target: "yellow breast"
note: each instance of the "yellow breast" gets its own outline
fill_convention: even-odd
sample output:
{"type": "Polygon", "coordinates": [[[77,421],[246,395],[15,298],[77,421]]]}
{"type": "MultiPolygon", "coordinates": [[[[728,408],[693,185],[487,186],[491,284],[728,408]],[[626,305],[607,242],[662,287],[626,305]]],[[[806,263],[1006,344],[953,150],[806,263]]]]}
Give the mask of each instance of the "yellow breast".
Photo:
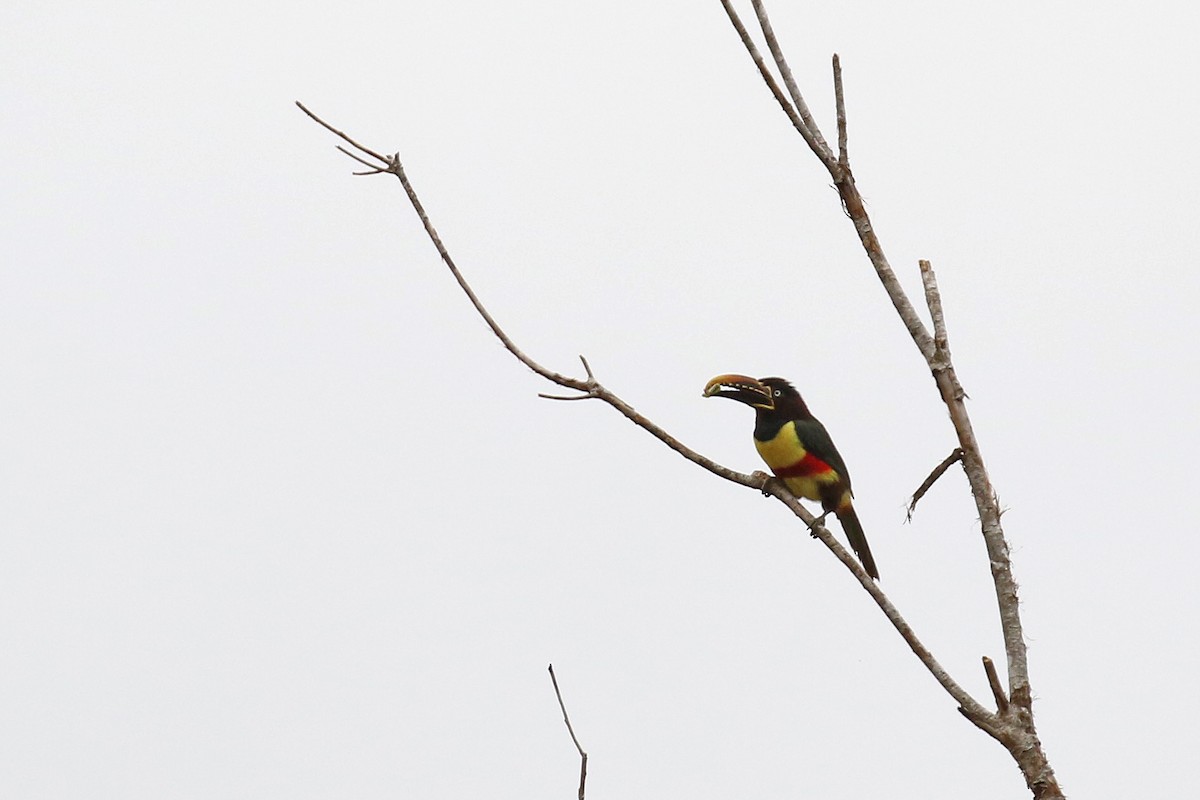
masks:
{"type": "Polygon", "coordinates": [[[764,441],[755,440],[755,447],[762,458],[772,470],[786,467],[801,461],[807,453],[796,433],[794,422],[786,422],[772,440],[764,441]]]}
{"type": "MultiPolygon", "coordinates": [[[[789,467],[796,468],[800,467],[808,453],[797,435],[794,422],[788,422],[779,431],[774,438],[766,442],[755,439],[756,449],[766,464],[776,473],[789,467]]],[[[838,476],[830,471],[816,474],[792,475],[782,479],[794,495],[811,500],[821,500],[820,488],[822,484],[836,482],[838,476]]]]}

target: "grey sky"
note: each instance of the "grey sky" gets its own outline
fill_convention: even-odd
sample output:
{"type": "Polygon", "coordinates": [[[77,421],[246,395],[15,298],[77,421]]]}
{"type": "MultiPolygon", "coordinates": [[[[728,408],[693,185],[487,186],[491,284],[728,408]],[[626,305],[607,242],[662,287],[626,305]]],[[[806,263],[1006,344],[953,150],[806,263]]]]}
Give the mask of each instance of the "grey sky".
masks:
{"type": "MultiPolygon", "coordinates": [[[[0,795],[17,798],[573,797],[578,765],[544,670],[554,661],[579,736],[592,755],[589,798],[1027,797],[1010,757],[965,722],[841,566],[776,503],[696,469],[600,404],[539,401],[544,385],[503,351],[450,280],[393,179],[353,178],[333,139],[291,105],[297,98],[371,147],[400,153],[441,234],[492,313],[535,359],[569,373],[585,353],[603,383],[693,447],[737,470],[757,469],[748,410],[700,398],[705,380],[721,371],[786,375],[796,383],[845,456],[885,589],[949,670],[983,701],[982,654],[1004,662],[988,568],[965,480],[951,472],[904,526],[904,501],[954,443],[934,386],[867,264],[824,174],[769,97],[717,3],[489,2],[360,4],[7,3],[0,10],[1,119],[0,424],[0,795]]],[[[1196,8],[1185,4],[1012,3],[984,11],[958,3],[775,3],[772,18],[818,120],[832,133],[829,55],[839,52],[845,69],[854,170],[888,254],[911,292],[919,289],[916,259],[931,258],[940,278],[955,357],[1005,515],[1022,597],[1040,733],[1066,792],[1082,798],[1179,796],[1194,787],[1197,639],[1195,474],[1199,278],[1193,245],[1200,181],[1196,8]]]]}

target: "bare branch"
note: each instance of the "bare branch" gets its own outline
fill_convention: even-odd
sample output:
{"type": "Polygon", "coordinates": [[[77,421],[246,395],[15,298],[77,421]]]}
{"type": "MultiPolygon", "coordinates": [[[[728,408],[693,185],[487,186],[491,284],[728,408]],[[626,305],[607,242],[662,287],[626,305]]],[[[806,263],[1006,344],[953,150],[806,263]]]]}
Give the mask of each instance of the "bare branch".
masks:
{"type": "Polygon", "coordinates": [[[792,124],[813,150],[817,152],[819,146],[811,131],[806,127],[805,123],[776,80],[765,60],[733,6],[730,0],[720,0],[735,30],[759,71],[761,77],[792,124]]]}
{"type": "Polygon", "coordinates": [[[563,401],[576,401],[581,400],[596,399],[596,395],[589,393],[578,395],[568,396],[545,394],[547,393],[538,393],[537,396],[543,399],[563,401]]]}
{"type": "MultiPolygon", "coordinates": [[[[571,396],[553,395],[539,392],[538,397],[545,399],[569,401],[595,399],[599,397],[597,393],[590,388],[584,394],[571,396]]],[[[586,358],[582,354],[579,357],[587,375],[586,383],[593,388],[598,386],[591,368],[586,358]]]]}
{"type": "Polygon", "coordinates": [[[581,758],[580,782],[578,789],[578,800],[584,800],[588,758],[587,753],[583,750],[571,724],[557,681],[552,664],[548,668],[552,681],[553,687],[569,733],[574,744],[581,758]]]}
{"type": "Polygon", "coordinates": [[[835,53],[832,58],[835,98],[836,115],[839,150],[838,164],[844,169],[849,170],[848,141],[846,114],[842,74],[839,56],[835,53]]]}
{"type": "Polygon", "coordinates": [[[768,47],[787,88],[792,101],[803,124],[803,129],[809,133],[805,138],[813,152],[832,172],[837,169],[837,163],[832,152],[824,138],[797,85],[774,32],[762,0],[751,0],[768,47]]]}
{"type": "Polygon", "coordinates": [[[989,712],[952,678],[941,664],[921,641],[912,628],[874,580],[868,575],[859,562],[834,536],[825,526],[816,523],[816,518],[803,507],[782,481],[773,479],[764,473],[756,472],[763,479],[762,492],[777,498],[807,524],[812,535],[819,540],[833,553],[854,576],[871,597],[913,652],[936,680],[970,717],[977,724],[982,727],[994,724],[993,715],[989,712]]]}
{"type": "Polygon", "coordinates": [[[298,106],[312,119],[356,148],[382,161],[387,167],[382,171],[395,175],[400,181],[429,238],[443,261],[476,310],[508,351],[522,363],[539,375],[555,384],[583,393],[577,398],[555,396],[551,399],[600,399],[683,457],[723,479],[759,490],[763,481],[727,468],[693,450],[639,413],[630,405],[597,381],[586,358],[579,356],[587,377],[582,379],[565,376],[545,367],[526,354],[511,340],[484,306],[458,268],[436,231],[406,174],[398,154],[383,156],[361,145],[298,102],[298,106]]]}
{"type": "MultiPolygon", "coordinates": [[[[918,348],[927,359],[933,356],[934,348],[933,340],[916,310],[912,305],[890,265],[875,233],[863,200],[856,188],[852,172],[848,164],[843,165],[834,158],[827,145],[820,144],[790,104],[785,102],[779,90],[729,0],[720,0],[748,52],[758,66],[760,73],[794,126],[828,170],[839,192],[844,209],[853,222],[861,242],[889,297],[918,348]]],[[[755,0],[756,9],[762,6],[761,0],[755,0]]]]}
{"type": "Polygon", "coordinates": [[[581,354],[579,357],[582,364],[585,369],[588,381],[594,383],[595,381],[594,375],[590,366],[586,358],[581,354]]]}
{"type": "Polygon", "coordinates": [[[1008,699],[1005,694],[1002,686],[998,677],[994,663],[989,657],[983,655],[982,660],[983,666],[995,701],[997,705],[998,715],[1003,716],[1007,714],[1009,707],[1008,699]]]}
{"type": "Polygon", "coordinates": [[[942,368],[950,367],[950,358],[947,332],[943,308],[935,274],[930,261],[926,260],[919,260],[919,267],[925,294],[926,304],[930,312],[934,328],[934,340],[935,352],[938,357],[938,366],[942,368]]]}
{"type": "Polygon", "coordinates": [[[914,493],[909,504],[906,517],[906,522],[910,522],[918,502],[932,486],[946,471],[951,465],[962,460],[962,448],[955,448],[948,457],[941,462],[930,474],[914,493]]]}
{"type": "Polygon", "coordinates": [[[370,172],[360,173],[353,173],[357,175],[362,175],[377,174],[388,171],[388,166],[378,167],[339,145],[336,145],[336,149],[353,159],[366,166],[371,168],[370,172]]]}
{"type": "MultiPolygon", "coordinates": [[[[316,115],[300,102],[296,100],[296,105],[307,115],[317,123],[348,143],[356,149],[373,157],[385,165],[389,162],[388,158],[360,144],[343,132],[335,128],[316,115]]],[[[343,148],[342,152],[346,152],[343,148]]]]}

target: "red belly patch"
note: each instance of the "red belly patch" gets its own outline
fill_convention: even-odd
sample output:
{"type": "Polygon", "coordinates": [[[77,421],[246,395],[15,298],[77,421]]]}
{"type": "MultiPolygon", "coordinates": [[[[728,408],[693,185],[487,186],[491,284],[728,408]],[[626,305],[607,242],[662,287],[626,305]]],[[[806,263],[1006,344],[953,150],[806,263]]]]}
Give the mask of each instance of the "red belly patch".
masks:
{"type": "Polygon", "coordinates": [[[832,467],[822,460],[811,453],[807,453],[804,457],[798,461],[785,467],[773,468],[775,475],[781,478],[800,478],[817,476],[833,471],[832,467]]]}

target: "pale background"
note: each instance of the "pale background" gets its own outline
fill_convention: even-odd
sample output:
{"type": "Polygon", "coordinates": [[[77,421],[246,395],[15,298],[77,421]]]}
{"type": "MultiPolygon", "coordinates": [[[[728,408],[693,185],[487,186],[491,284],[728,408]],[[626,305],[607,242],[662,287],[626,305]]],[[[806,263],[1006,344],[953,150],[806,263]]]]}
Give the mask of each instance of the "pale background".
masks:
{"type": "MultiPolygon", "coordinates": [[[[537,400],[546,386],[502,351],[441,266],[393,178],[353,178],[333,139],[293,107],[297,98],[376,149],[400,152],[442,235],[493,313],[536,359],[572,374],[583,352],[606,385],[692,446],[738,470],[757,469],[747,409],[699,396],[708,377],[727,370],[793,378],[849,462],[885,589],[960,682],[989,703],[980,655],[1004,662],[987,564],[965,480],[953,470],[904,526],[904,501],[954,443],[931,380],[868,266],[824,174],[768,95],[717,2],[204,3],[10,3],[0,8],[0,247],[0,796],[18,798],[573,798],[579,766],[545,673],[553,661],[591,764],[588,798],[1026,798],[1010,756],[964,721],[842,567],[777,503],[699,471],[600,404],[537,400]]],[[[1200,56],[1197,7],[1182,3],[776,3],[774,22],[818,117],[832,136],[829,55],[844,59],[855,171],[889,256],[913,292],[920,257],[938,269],[957,363],[1001,500],[1022,595],[1040,733],[1065,790],[1077,798],[1180,797],[1195,791],[1198,640],[1196,456],[1200,56]]]]}

